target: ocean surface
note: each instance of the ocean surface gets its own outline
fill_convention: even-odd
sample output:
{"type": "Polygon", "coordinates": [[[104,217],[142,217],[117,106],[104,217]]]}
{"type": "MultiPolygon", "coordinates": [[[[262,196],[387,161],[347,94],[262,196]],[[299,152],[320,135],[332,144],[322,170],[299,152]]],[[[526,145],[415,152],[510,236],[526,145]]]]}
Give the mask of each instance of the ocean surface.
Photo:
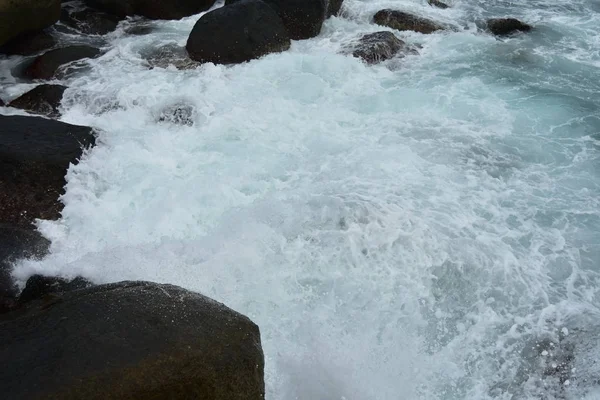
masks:
{"type": "MultiPolygon", "coordinates": [[[[345,0],[342,15],[326,21],[318,38],[293,42],[290,51],[235,66],[207,65],[185,70],[149,67],[145,55],[161,45],[184,45],[197,17],[145,23],[155,30],[146,35],[128,35],[124,31],[140,22],[126,21],[99,43],[107,53],[67,79],[61,120],[99,129],[98,145],[69,170],[63,217],[58,221],[39,221],[39,230],[53,242],[50,255],[42,261],[21,261],[14,274],[23,281],[32,273],[82,275],[98,283],[126,280],[148,280],[175,284],[211,297],[250,317],[260,326],[266,362],[267,400],[475,399],[600,399],[600,0],[449,0],[450,10],[431,8],[425,0],[345,0]],[[452,25],[456,29],[429,35],[395,31],[397,37],[420,48],[418,53],[370,67],[341,52],[362,34],[388,29],[369,23],[373,14],[384,7],[409,11],[452,25]],[[533,32],[499,40],[481,30],[486,17],[516,17],[535,26],[533,32]],[[191,111],[192,125],[181,125],[160,115],[177,106],[191,111]]],[[[4,97],[13,98],[35,86],[9,76],[20,57],[0,59],[4,97]]],[[[19,112],[2,107],[3,114],[19,112]]]]}

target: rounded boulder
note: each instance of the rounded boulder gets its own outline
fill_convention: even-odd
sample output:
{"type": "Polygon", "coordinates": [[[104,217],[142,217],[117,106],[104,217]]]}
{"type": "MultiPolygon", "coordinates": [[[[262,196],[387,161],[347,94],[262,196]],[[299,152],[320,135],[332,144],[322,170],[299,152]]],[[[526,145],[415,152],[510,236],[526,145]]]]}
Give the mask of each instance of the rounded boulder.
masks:
{"type": "Polygon", "coordinates": [[[195,25],[187,41],[186,49],[192,59],[201,62],[211,62],[217,64],[225,64],[240,63],[261,57],[270,53],[285,51],[290,48],[290,38],[280,17],[271,7],[261,0],[243,0],[234,4],[211,11],[200,18],[195,25]]]}

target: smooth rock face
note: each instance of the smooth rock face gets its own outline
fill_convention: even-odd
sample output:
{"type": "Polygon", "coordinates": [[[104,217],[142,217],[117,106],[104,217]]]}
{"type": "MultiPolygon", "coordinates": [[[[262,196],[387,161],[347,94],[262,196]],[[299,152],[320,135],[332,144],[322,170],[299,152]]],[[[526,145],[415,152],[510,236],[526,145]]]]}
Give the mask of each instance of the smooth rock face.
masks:
{"type": "Polygon", "coordinates": [[[29,32],[39,31],[54,24],[60,18],[61,0],[0,0],[0,46],[22,34],[29,32]]]}
{"type": "Polygon", "coordinates": [[[32,79],[51,79],[55,77],[60,67],[71,62],[87,58],[95,58],[100,54],[100,50],[93,47],[82,45],[76,45],[57,49],[45,53],[34,60],[32,64],[25,70],[25,75],[32,79]]]}
{"type": "Polygon", "coordinates": [[[364,35],[359,39],[358,44],[355,48],[352,53],[354,57],[360,58],[370,64],[377,63],[391,58],[399,52],[406,45],[403,41],[399,39],[392,33],[388,31],[383,31],[364,35]]]}
{"type": "Polygon", "coordinates": [[[50,34],[44,31],[38,31],[36,32],[24,33],[11,40],[4,45],[0,47],[0,53],[11,55],[31,55],[36,54],[48,49],[55,47],[57,43],[56,39],[50,34]]]}
{"type": "Polygon", "coordinates": [[[191,58],[200,62],[209,62],[223,64],[239,63],[255,59],[270,53],[285,51],[290,47],[290,40],[286,30],[280,18],[274,10],[264,2],[259,0],[242,0],[242,1],[211,11],[200,18],[195,25],[188,39],[186,48],[191,58]]]}
{"type": "Polygon", "coordinates": [[[326,18],[339,15],[343,2],[343,0],[327,0],[327,5],[326,18]]]}
{"type": "Polygon", "coordinates": [[[0,315],[0,359],[11,368],[0,369],[0,382],[4,399],[79,399],[94,400],[117,399],[149,399],[264,400],[264,361],[258,327],[246,317],[213,300],[175,286],[141,282],[122,282],[61,293],[51,293],[26,304],[15,311],[0,315]]]}
{"type": "MultiPolygon", "coordinates": [[[[326,14],[327,0],[263,0],[276,11],[281,18],[288,32],[291,39],[296,40],[307,39],[317,36],[320,32],[326,14]]],[[[234,4],[242,0],[225,0],[226,5],[234,4]]]]}
{"type": "Polygon", "coordinates": [[[46,84],[43,84],[38,86],[9,103],[9,106],[25,110],[34,113],[52,117],[56,117],[60,115],[59,109],[64,92],[67,88],[67,86],[46,84]]]}
{"type": "Polygon", "coordinates": [[[513,18],[499,18],[497,19],[491,19],[487,21],[488,28],[493,34],[502,36],[503,35],[508,35],[517,32],[529,32],[532,28],[531,26],[513,18]]]}
{"type": "Polygon", "coordinates": [[[387,9],[386,10],[382,10],[376,13],[373,18],[374,23],[384,26],[403,31],[413,31],[428,34],[440,30],[444,30],[443,26],[433,21],[404,12],[387,9]]]}
{"type": "Polygon", "coordinates": [[[24,258],[41,258],[47,253],[50,243],[37,232],[31,229],[23,229],[10,224],[0,223],[0,313],[6,312],[15,307],[17,299],[18,291],[11,277],[12,266],[12,262],[24,258]]]}
{"type": "Polygon", "coordinates": [[[168,1],[162,0],[83,0],[90,6],[123,18],[127,16],[137,15],[144,16],[151,19],[178,19],[200,13],[207,10],[213,6],[216,0],[172,0],[168,1]]]}
{"type": "Polygon", "coordinates": [[[91,128],[72,125],[39,117],[17,116],[0,116],[0,197],[0,222],[28,228],[36,218],[47,219],[55,219],[59,217],[62,206],[58,199],[63,192],[67,170],[71,163],[77,163],[83,152],[83,147],[94,145],[95,139],[91,128]]]}

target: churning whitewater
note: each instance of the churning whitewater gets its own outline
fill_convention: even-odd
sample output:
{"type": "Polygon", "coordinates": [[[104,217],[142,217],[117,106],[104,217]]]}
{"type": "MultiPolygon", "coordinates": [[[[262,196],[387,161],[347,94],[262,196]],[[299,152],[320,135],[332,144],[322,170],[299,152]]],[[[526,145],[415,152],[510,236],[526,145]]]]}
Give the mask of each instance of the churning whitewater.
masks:
{"type": "MultiPolygon", "coordinates": [[[[42,261],[21,261],[14,275],[23,280],[35,272],[85,277],[99,283],[131,279],[170,283],[203,293],[250,317],[260,326],[266,362],[267,399],[271,400],[470,399],[599,399],[600,284],[600,3],[596,0],[454,0],[446,11],[429,6],[425,0],[345,0],[342,15],[327,20],[318,38],[293,42],[290,51],[235,66],[206,64],[193,69],[149,68],[144,54],[164,44],[184,45],[198,15],[178,21],[154,21],[152,34],[134,37],[123,32],[137,21],[124,21],[112,35],[103,56],[90,62],[90,69],[67,79],[62,121],[100,129],[98,144],[68,173],[63,215],[59,221],[39,221],[39,230],[52,241],[51,254],[42,261]],[[456,29],[427,35],[395,31],[396,36],[419,49],[419,53],[369,66],[341,51],[363,34],[387,29],[370,23],[374,13],[383,8],[402,9],[446,23],[456,29]],[[486,17],[516,17],[536,27],[529,33],[499,40],[480,29],[486,17]],[[192,124],[177,124],[160,117],[163,110],[176,107],[191,111],[192,124]]],[[[16,96],[33,86],[16,82],[7,89],[16,96]]]]}

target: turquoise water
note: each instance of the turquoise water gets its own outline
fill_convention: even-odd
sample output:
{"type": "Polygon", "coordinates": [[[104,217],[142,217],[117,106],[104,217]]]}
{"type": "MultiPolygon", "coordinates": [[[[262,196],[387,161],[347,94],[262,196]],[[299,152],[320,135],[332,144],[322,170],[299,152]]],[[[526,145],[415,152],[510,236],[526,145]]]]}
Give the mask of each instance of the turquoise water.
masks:
{"type": "MultiPolygon", "coordinates": [[[[261,327],[265,357],[268,399],[600,399],[598,356],[600,231],[600,30],[600,4],[596,1],[452,1],[450,10],[431,9],[425,1],[345,1],[343,16],[326,21],[320,37],[293,43],[290,51],[232,67],[205,65],[193,70],[149,69],[140,55],[159,44],[184,44],[197,16],[178,21],[153,23],[158,30],[148,36],[125,36],[125,22],[109,39],[106,55],[92,62],[90,72],[69,78],[62,120],[100,128],[100,144],[69,171],[63,218],[57,222],[39,221],[40,230],[53,241],[52,254],[41,262],[23,261],[14,272],[21,280],[35,272],[83,275],[98,282],[139,279],[173,283],[206,294],[251,317],[261,327]],[[395,32],[405,42],[422,46],[419,54],[369,67],[339,52],[347,43],[366,33],[383,29],[368,23],[375,11],[388,7],[416,12],[455,26],[457,30],[429,35],[395,32]],[[514,16],[536,26],[532,33],[499,40],[479,30],[486,17],[514,16]],[[157,121],[162,109],[177,104],[193,106],[193,127],[157,121]]],[[[30,86],[7,80],[5,92],[15,96],[30,86]]]]}

